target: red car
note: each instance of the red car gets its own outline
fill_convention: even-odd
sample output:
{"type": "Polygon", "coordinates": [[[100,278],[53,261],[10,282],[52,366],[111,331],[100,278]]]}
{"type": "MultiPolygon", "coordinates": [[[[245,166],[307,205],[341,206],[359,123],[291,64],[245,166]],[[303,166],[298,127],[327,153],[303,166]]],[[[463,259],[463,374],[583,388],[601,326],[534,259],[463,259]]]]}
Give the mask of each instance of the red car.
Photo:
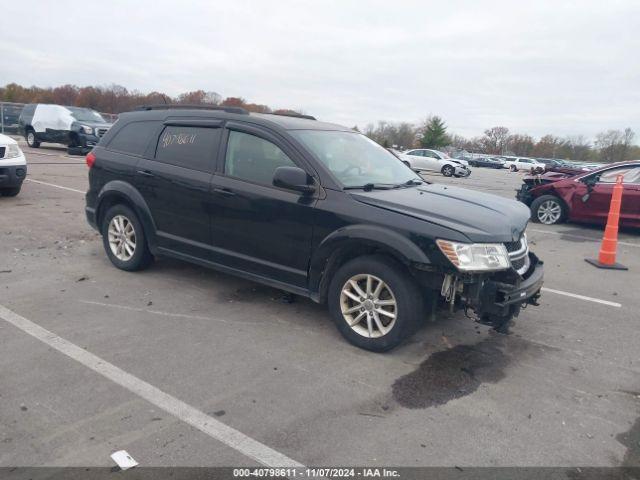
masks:
{"type": "Polygon", "coordinates": [[[620,225],[630,227],[640,227],[640,161],[631,161],[611,164],[598,169],[571,176],[552,172],[542,175],[531,175],[524,179],[524,183],[515,197],[530,207],[533,221],[550,225],[570,221],[600,224],[606,224],[614,184],[618,175],[623,175],[623,192],[620,216],[620,225]]]}

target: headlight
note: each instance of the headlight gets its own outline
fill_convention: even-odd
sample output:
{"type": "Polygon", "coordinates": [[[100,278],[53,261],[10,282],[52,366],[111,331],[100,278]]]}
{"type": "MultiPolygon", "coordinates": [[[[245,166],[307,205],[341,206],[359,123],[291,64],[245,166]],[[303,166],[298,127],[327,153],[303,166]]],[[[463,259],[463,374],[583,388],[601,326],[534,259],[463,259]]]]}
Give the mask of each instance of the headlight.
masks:
{"type": "Polygon", "coordinates": [[[18,145],[14,144],[9,144],[6,150],[4,158],[6,159],[10,158],[14,158],[18,157],[22,155],[22,152],[18,145]]]}
{"type": "Polygon", "coordinates": [[[510,261],[506,247],[502,244],[491,244],[487,243],[475,244],[458,243],[445,240],[437,240],[436,243],[444,255],[461,271],[490,271],[506,269],[510,267],[510,261]]]}
{"type": "Polygon", "coordinates": [[[86,134],[90,134],[89,135],[93,134],[93,128],[89,126],[84,126],[84,125],[80,127],[81,131],[86,134]]]}

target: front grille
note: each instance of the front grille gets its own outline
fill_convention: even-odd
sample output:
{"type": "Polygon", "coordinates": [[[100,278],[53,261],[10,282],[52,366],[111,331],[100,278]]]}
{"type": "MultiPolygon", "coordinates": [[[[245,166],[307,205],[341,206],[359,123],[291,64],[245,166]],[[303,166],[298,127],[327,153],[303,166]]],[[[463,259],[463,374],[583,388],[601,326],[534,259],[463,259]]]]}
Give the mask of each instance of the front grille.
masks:
{"type": "Polygon", "coordinates": [[[504,244],[507,251],[513,268],[517,273],[521,275],[525,274],[529,267],[530,263],[528,254],[529,252],[528,244],[526,238],[526,234],[523,234],[517,241],[511,242],[505,242],[504,244]]]}
{"type": "Polygon", "coordinates": [[[515,270],[519,270],[523,268],[525,264],[525,259],[524,257],[522,258],[517,260],[513,260],[512,263],[512,265],[515,270]]]}
{"type": "Polygon", "coordinates": [[[514,242],[508,242],[504,243],[505,246],[507,250],[507,252],[512,253],[510,252],[515,252],[521,249],[522,245],[522,238],[521,238],[514,242]]]}
{"type": "Polygon", "coordinates": [[[5,154],[6,147],[0,147],[0,158],[2,158],[6,155],[5,154]]]}
{"type": "Polygon", "coordinates": [[[98,128],[100,129],[96,129],[97,135],[98,137],[102,137],[108,130],[107,128],[98,128]]]}

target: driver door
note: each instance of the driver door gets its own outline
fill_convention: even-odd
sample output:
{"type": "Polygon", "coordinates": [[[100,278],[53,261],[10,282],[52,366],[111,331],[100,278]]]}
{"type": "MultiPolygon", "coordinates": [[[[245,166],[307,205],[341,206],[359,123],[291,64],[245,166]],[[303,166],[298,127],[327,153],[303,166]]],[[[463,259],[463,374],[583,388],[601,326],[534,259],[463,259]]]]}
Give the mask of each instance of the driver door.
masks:
{"type": "Polygon", "coordinates": [[[620,215],[621,223],[632,223],[640,221],[640,209],[638,202],[640,195],[640,183],[633,183],[640,175],[640,169],[627,166],[615,168],[584,177],[577,182],[577,188],[572,200],[572,219],[606,224],[614,187],[617,175],[623,174],[623,190],[620,215]],[[591,187],[588,181],[596,181],[591,187]]]}

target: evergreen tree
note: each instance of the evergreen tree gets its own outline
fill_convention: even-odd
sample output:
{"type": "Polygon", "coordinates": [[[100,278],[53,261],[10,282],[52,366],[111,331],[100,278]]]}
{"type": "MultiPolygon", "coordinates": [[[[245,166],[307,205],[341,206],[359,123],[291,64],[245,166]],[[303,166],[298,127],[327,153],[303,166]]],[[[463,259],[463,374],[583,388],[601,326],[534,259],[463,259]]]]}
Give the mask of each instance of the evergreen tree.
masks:
{"type": "Polygon", "coordinates": [[[423,128],[420,143],[423,148],[429,148],[436,149],[444,147],[450,144],[450,140],[446,132],[447,126],[441,118],[437,116],[431,116],[426,122],[423,128]]]}

